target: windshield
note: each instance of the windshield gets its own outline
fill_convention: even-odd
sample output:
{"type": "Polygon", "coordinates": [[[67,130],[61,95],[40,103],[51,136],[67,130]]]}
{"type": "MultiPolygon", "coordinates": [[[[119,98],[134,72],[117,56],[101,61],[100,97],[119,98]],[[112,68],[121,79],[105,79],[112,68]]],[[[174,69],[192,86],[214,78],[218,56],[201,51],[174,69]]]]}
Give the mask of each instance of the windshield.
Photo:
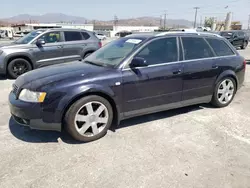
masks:
{"type": "Polygon", "coordinates": [[[119,39],[109,43],[98,50],[94,53],[87,57],[84,61],[84,62],[94,64],[101,66],[109,66],[114,67],[118,65],[133,49],[145,40],[145,38],[123,38],[119,39]]]}
{"type": "Polygon", "coordinates": [[[14,42],[14,43],[19,44],[26,44],[33,40],[33,39],[42,33],[42,31],[33,31],[24,36],[14,42]]]}

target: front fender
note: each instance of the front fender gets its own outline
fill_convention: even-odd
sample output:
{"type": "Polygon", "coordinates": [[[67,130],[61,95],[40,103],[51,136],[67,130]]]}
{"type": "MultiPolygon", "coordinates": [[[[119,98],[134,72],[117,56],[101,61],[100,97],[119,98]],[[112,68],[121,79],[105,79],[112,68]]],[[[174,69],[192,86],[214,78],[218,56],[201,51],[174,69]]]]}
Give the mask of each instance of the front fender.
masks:
{"type": "Polygon", "coordinates": [[[76,100],[83,96],[93,93],[100,93],[105,95],[113,99],[117,109],[118,115],[120,111],[120,110],[118,106],[117,105],[118,100],[113,90],[109,87],[96,84],[89,84],[91,85],[87,85],[79,87],[73,88],[60,100],[58,105],[57,108],[57,112],[56,119],[61,120],[68,107],[76,100]]]}
{"type": "Polygon", "coordinates": [[[7,66],[7,62],[12,58],[18,57],[16,58],[21,57],[25,57],[29,59],[32,64],[33,67],[35,67],[34,61],[35,62],[33,57],[28,53],[22,52],[15,52],[17,53],[13,53],[9,54],[6,56],[4,62],[5,60],[5,66],[7,66]]]}

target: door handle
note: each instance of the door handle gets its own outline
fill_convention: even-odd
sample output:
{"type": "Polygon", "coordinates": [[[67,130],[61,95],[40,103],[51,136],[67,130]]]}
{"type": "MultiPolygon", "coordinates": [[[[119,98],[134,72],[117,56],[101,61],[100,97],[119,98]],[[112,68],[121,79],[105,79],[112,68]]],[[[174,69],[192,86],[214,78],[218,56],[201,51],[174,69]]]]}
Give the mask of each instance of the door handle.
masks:
{"type": "Polygon", "coordinates": [[[180,68],[179,70],[177,70],[173,71],[173,75],[174,74],[177,75],[175,74],[180,74],[181,72],[180,68]]]}
{"type": "Polygon", "coordinates": [[[218,69],[218,65],[216,64],[212,66],[212,69],[218,69]]]}
{"type": "Polygon", "coordinates": [[[57,48],[63,48],[63,46],[57,46],[57,48]]]}

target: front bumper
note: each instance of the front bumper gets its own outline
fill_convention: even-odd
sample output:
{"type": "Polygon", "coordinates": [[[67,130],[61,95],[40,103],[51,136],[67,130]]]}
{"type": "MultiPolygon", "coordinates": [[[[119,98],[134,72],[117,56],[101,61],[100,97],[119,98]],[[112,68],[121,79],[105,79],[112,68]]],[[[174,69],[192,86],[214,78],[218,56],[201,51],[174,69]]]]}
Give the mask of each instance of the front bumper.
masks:
{"type": "Polygon", "coordinates": [[[18,123],[23,125],[28,126],[32,129],[45,130],[61,131],[61,124],[59,123],[45,122],[43,119],[43,110],[40,103],[33,103],[25,102],[18,100],[13,92],[12,91],[9,95],[9,103],[10,111],[14,120],[18,123]]]}

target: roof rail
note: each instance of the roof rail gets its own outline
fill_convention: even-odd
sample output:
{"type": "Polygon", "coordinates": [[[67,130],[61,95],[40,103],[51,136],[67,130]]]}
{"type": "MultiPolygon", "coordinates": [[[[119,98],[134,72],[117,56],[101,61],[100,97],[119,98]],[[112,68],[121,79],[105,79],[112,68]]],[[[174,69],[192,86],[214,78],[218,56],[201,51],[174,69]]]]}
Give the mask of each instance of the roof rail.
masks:
{"type": "Polygon", "coordinates": [[[223,37],[219,35],[214,33],[206,32],[198,32],[195,30],[183,30],[181,31],[175,31],[163,32],[156,35],[157,36],[164,36],[170,34],[180,34],[185,33],[197,35],[209,35],[218,37],[222,38],[223,37]]]}

